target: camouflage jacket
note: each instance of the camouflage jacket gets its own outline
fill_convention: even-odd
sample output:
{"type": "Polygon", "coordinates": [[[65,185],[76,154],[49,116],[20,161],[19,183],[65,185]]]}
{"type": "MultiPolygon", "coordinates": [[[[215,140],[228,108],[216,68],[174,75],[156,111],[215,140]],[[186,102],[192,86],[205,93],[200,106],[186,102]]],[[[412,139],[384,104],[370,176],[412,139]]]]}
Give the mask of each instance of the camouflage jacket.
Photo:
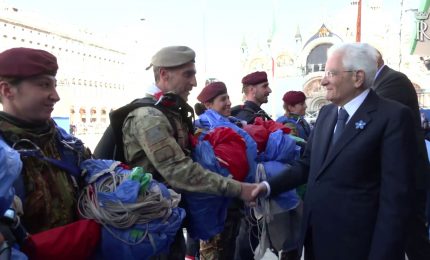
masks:
{"type": "MultiPolygon", "coordinates": [[[[23,194],[19,194],[23,203],[23,208],[24,214],[21,218],[23,224],[30,233],[35,233],[71,223],[77,219],[77,196],[78,188],[75,182],[73,182],[69,174],[46,161],[33,157],[21,157],[23,164],[22,177],[20,181],[23,185],[23,194]]],[[[57,146],[58,140],[58,133],[53,121],[41,126],[30,125],[3,112],[0,112],[0,133],[6,142],[17,149],[35,149],[34,145],[38,146],[46,157],[60,160],[60,153],[57,146]],[[28,139],[32,143],[26,142],[17,142],[24,139],[28,139]]],[[[86,150],[84,157],[89,158],[91,154],[86,150]]]]}
{"type": "Polygon", "coordinates": [[[159,180],[166,182],[175,189],[193,192],[209,193],[219,195],[231,197],[239,197],[241,190],[240,183],[232,179],[226,178],[205,169],[186,155],[190,148],[189,139],[190,130],[188,124],[184,121],[179,112],[169,108],[169,115],[166,115],[157,108],[147,106],[138,108],[131,112],[126,118],[123,125],[123,133],[124,151],[127,162],[133,166],[141,166],[149,172],[155,172],[160,174],[164,180],[159,180]],[[176,132],[171,125],[172,120],[175,124],[176,132]]]}

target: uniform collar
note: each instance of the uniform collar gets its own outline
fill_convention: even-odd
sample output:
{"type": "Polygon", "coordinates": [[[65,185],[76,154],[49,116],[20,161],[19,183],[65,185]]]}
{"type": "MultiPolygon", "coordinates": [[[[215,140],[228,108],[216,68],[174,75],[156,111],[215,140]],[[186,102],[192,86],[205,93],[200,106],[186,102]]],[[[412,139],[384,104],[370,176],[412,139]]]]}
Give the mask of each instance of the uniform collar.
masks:
{"type": "Polygon", "coordinates": [[[151,85],[146,89],[145,94],[148,95],[153,96],[157,93],[161,92],[161,90],[154,84],[151,85]]]}
{"type": "Polygon", "coordinates": [[[256,112],[260,111],[261,110],[262,110],[260,106],[259,106],[255,103],[252,101],[247,100],[246,102],[245,100],[244,106],[245,106],[256,112]]]}
{"type": "Polygon", "coordinates": [[[50,120],[47,121],[43,123],[31,123],[20,119],[5,112],[1,111],[0,112],[0,121],[3,120],[19,128],[26,129],[27,129],[32,132],[37,133],[43,133],[48,132],[51,127],[50,120]]]}

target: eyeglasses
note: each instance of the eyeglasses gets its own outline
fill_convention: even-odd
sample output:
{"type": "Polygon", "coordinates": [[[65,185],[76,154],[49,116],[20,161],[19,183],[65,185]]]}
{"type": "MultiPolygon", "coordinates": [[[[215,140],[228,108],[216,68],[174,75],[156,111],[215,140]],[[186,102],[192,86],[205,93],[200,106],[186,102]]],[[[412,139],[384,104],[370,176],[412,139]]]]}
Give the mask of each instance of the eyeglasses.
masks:
{"type": "Polygon", "coordinates": [[[342,71],[325,71],[324,73],[324,77],[331,78],[332,78],[342,72],[355,72],[355,70],[344,70],[342,71]]]}

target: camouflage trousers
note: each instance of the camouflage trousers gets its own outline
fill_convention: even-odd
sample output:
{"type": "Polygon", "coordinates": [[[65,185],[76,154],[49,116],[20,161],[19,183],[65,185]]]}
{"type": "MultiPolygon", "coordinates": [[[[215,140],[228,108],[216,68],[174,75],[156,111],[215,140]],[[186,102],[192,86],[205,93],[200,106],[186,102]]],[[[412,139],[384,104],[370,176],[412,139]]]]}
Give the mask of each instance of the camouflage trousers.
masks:
{"type": "Polygon", "coordinates": [[[222,251],[223,250],[222,245],[221,234],[218,234],[209,240],[207,241],[200,240],[200,260],[216,260],[221,259],[222,251]]]}
{"type": "Polygon", "coordinates": [[[240,208],[242,204],[240,201],[233,200],[228,210],[227,215],[226,221],[224,226],[224,230],[207,241],[200,240],[200,260],[233,260],[235,251],[236,238],[239,232],[240,222],[242,215],[240,208]]]}

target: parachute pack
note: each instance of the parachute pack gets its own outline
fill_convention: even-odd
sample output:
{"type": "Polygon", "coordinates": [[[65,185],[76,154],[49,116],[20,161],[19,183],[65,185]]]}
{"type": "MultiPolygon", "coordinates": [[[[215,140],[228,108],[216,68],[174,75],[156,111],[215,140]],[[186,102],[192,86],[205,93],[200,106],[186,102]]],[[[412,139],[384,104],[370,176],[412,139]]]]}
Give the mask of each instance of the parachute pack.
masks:
{"type": "Polygon", "coordinates": [[[137,167],[130,169],[118,161],[106,160],[86,160],[81,165],[82,170],[87,174],[85,180],[87,184],[79,199],[79,211],[82,216],[88,219],[93,219],[102,225],[101,239],[99,249],[96,254],[99,259],[147,259],[152,256],[167,251],[181,225],[186,212],[178,206],[181,196],[172,190],[166,188],[162,183],[152,180],[152,175],[144,172],[143,168],[137,167]]]}

